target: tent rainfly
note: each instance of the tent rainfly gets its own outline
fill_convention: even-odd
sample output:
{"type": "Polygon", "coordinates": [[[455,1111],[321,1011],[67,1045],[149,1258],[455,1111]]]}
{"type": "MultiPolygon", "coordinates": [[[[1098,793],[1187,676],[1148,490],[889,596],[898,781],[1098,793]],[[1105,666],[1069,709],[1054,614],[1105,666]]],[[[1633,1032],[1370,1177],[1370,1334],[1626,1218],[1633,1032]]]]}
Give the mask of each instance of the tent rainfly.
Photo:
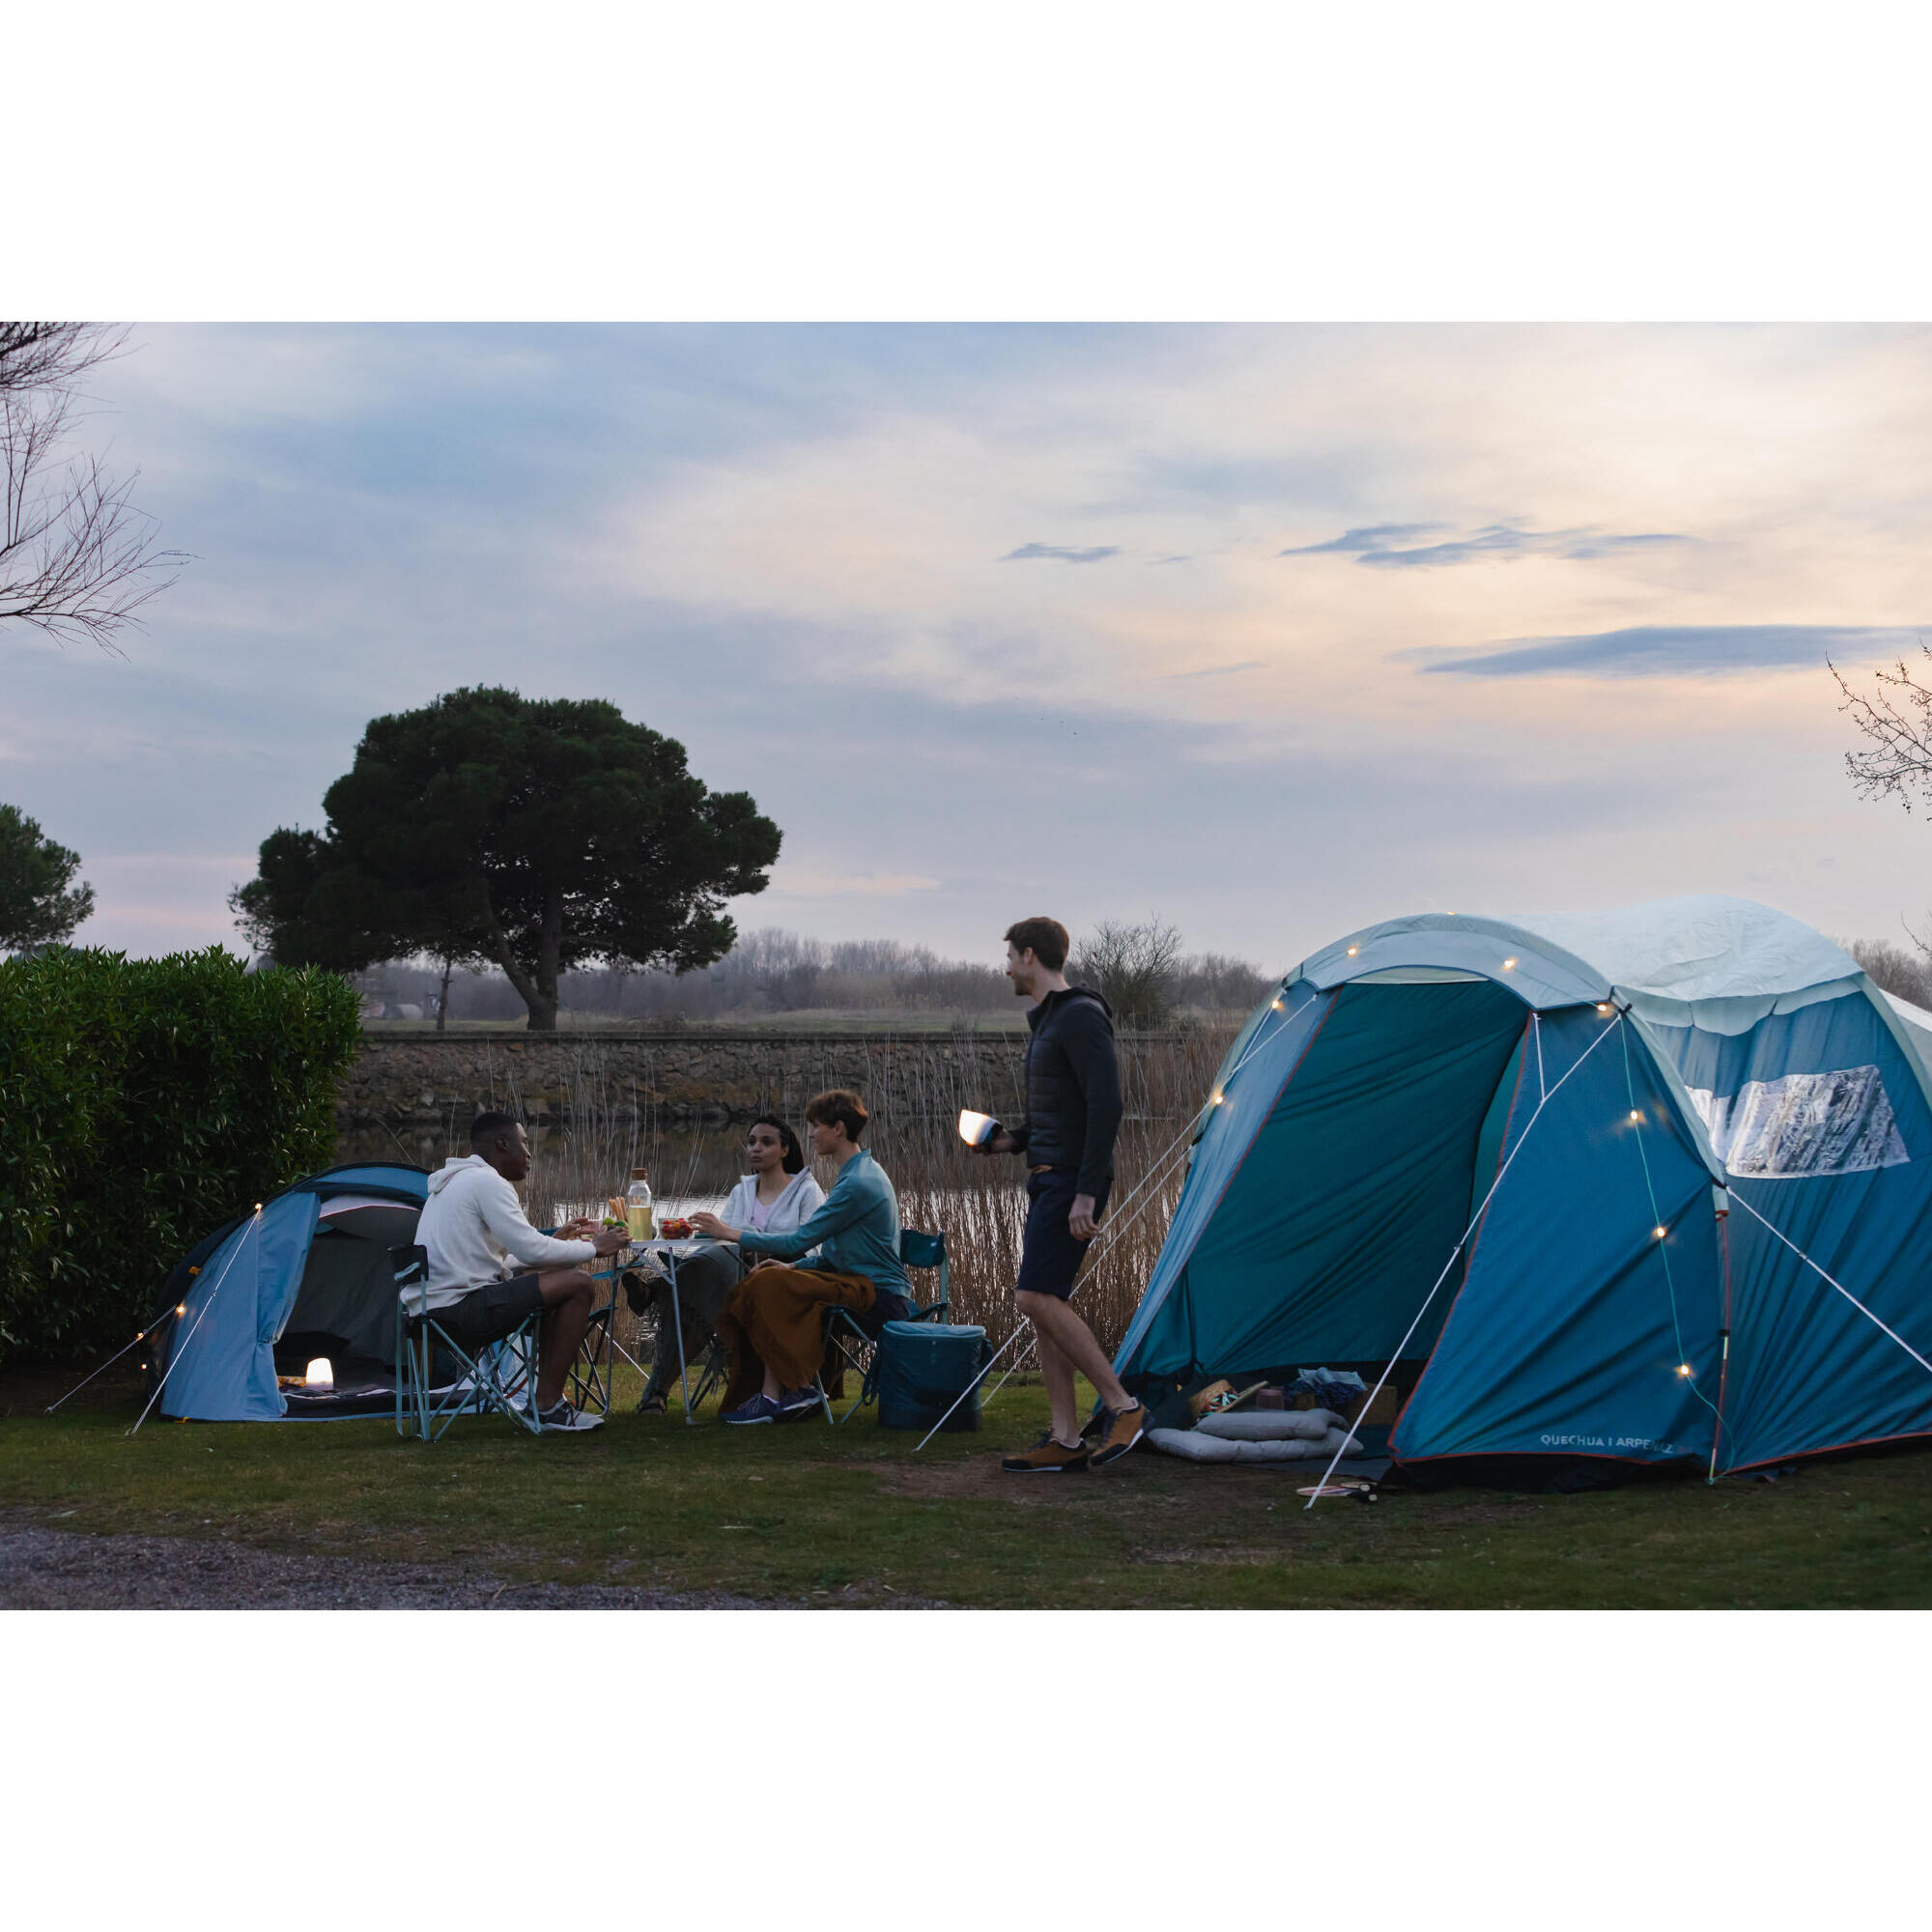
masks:
{"type": "Polygon", "coordinates": [[[385,1412],[392,1406],[396,1290],[390,1248],[412,1244],[428,1184],[425,1171],[412,1166],[362,1162],[296,1180],[247,1215],[213,1233],[181,1260],[168,1280],[161,1320],[153,1336],[148,1375],[163,1416],[206,1420],[273,1420],[385,1412]],[[328,1385],[307,1382],[307,1366],[317,1360],[329,1364],[328,1385]]]}
{"type": "Polygon", "coordinates": [[[1561,1457],[1725,1471],[1932,1432],[1932,1016],[1883,993],[1840,948],[1787,916],[1747,900],[1703,895],[1588,915],[1511,920],[1434,913],[1372,925],[1311,956],[1250,1019],[1225,1060],[1202,1115],[1170,1232],[1116,1362],[1140,1390],[1321,1365],[1389,1377],[1401,1400],[1389,1454],[1418,1473],[1529,1471],[1518,1459],[1561,1457]]]}

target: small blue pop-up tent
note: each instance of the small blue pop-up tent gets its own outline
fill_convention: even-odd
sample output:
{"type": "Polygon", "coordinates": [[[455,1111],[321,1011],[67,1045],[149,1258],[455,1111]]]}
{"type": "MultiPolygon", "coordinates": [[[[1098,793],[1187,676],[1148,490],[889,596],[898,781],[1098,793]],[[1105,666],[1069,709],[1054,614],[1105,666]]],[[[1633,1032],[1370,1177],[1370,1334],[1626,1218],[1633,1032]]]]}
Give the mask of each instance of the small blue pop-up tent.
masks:
{"type": "Polygon", "coordinates": [[[294,1415],[334,1416],[384,1411],[392,1402],[396,1291],[390,1248],[412,1244],[427,1190],[427,1174],[414,1166],[367,1163],[344,1166],[296,1181],[248,1214],[209,1236],[180,1262],[168,1280],[164,1316],[153,1336],[148,1373],[162,1415],[204,1420],[277,1420],[294,1415]],[[309,1361],[329,1361],[332,1386],[310,1389],[302,1380],[309,1361]]]}
{"type": "Polygon", "coordinates": [[[1513,920],[1429,914],[1373,925],[1312,956],[1248,1022],[1216,1076],[1167,1239],[1116,1362],[1130,1385],[1152,1391],[1199,1378],[1350,1366],[1372,1381],[1387,1369],[1403,1402],[1389,1444],[1398,1464],[1471,1468],[1463,1459],[1585,1457],[1723,1471],[1932,1431],[1932,1018],[1881,991],[1841,949],[1786,916],[1742,899],[1695,896],[1596,915],[1513,920]]]}

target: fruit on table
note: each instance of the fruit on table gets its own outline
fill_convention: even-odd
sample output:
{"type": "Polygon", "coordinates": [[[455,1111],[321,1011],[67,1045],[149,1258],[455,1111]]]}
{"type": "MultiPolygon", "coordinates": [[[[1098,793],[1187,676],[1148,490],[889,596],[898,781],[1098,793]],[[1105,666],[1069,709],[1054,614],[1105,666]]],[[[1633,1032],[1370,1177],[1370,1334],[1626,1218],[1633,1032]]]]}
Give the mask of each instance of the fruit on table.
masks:
{"type": "Polygon", "coordinates": [[[689,1218],[678,1216],[665,1218],[660,1225],[660,1233],[668,1238],[675,1239],[688,1238],[694,1233],[689,1218]]]}

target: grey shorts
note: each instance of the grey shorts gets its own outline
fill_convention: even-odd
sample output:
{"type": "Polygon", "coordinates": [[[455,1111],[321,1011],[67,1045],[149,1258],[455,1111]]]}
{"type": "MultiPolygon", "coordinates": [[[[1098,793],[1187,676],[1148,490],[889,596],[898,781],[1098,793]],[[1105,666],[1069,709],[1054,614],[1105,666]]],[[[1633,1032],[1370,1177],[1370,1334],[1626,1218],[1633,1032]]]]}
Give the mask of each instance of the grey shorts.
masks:
{"type": "Polygon", "coordinates": [[[540,1313],[544,1305],[538,1272],[527,1272],[487,1284],[465,1294],[460,1300],[440,1310],[430,1310],[430,1317],[458,1346],[473,1350],[505,1338],[531,1315],[540,1313]]]}

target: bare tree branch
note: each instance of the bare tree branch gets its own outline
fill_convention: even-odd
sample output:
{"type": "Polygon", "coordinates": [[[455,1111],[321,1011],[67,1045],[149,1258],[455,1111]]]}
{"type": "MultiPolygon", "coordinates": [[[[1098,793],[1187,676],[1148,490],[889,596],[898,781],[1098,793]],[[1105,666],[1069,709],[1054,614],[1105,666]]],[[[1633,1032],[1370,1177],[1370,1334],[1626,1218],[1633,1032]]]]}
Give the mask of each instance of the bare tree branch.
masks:
{"type": "Polygon", "coordinates": [[[114,634],[148,601],[174,582],[185,555],[157,548],[158,526],[129,501],[138,469],[118,480],[89,454],[60,465],[57,453],[81,416],[78,382],[87,372],[125,351],[127,332],[77,323],[0,323],[0,622],[14,618],[57,639],[87,638],[112,650],[114,634]]]}
{"type": "Polygon", "coordinates": [[[1875,670],[1876,690],[1868,696],[1854,689],[1834,664],[1827,663],[1844,697],[1839,709],[1848,712],[1860,731],[1872,742],[1875,749],[1847,754],[1847,769],[1859,795],[1874,800],[1895,797],[1909,814],[1916,792],[1924,803],[1932,804],[1932,649],[1920,641],[1926,683],[1916,679],[1901,659],[1891,670],[1875,670]]]}

